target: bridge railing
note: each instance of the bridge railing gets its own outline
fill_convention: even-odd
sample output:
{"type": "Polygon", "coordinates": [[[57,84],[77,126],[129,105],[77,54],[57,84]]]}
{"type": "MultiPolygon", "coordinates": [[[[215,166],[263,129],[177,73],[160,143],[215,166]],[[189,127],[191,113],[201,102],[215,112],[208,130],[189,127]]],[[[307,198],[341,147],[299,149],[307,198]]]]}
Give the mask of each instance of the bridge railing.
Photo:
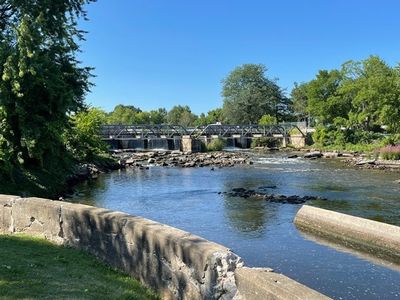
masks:
{"type": "Polygon", "coordinates": [[[186,128],[180,125],[160,124],[162,125],[103,125],[100,130],[99,135],[104,139],[122,139],[143,138],[168,137],[166,138],[181,137],[187,135],[192,137],[207,136],[231,137],[234,135],[238,135],[247,137],[251,137],[255,135],[267,136],[271,136],[279,134],[285,137],[288,136],[291,130],[296,129],[304,136],[303,132],[295,123],[281,123],[283,124],[269,125],[232,125],[214,124],[198,126],[194,128],[186,128]]]}
{"type": "Polygon", "coordinates": [[[269,125],[230,125],[214,124],[199,126],[193,129],[190,136],[204,136],[217,135],[223,137],[229,137],[233,135],[250,136],[256,135],[268,136],[272,136],[278,134],[280,134],[284,136],[288,136],[291,130],[296,129],[304,136],[303,132],[296,124],[290,123],[281,123],[283,124],[269,125]]]}
{"type": "Polygon", "coordinates": [[[162,125],[102,125],[100,129],[100,136],[104,139],[124,139],[134,138],[141,137],[139,138],[162,137],[166,137],[171,138],[175,136],[189,135],[190,134],[184,126],[178,125],[160,124],[162,125]]]}

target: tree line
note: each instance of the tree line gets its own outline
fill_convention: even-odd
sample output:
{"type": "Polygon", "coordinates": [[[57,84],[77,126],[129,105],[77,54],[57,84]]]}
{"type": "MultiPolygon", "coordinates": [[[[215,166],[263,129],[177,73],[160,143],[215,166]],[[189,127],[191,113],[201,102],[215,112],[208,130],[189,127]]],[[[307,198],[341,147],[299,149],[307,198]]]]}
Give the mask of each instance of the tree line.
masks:
{"type": "Polygon", "coordinates": [[[340,68],[331,70],[320,70],[314,79],[308,82],[296,83],[291,93],[291,98],[294,115],[299,119],[310,118],[317,130],[314,135],[315,141],[323,145],[330,145],[345,146],[346,144],[371,143],[378,140],[383,136],[379,133],[392,134],[391,139],[399,140],[397,136],[400,132],[400,65],[392,67],[377,56],[371,56],[364,60],[345,62],[340,68]]]}

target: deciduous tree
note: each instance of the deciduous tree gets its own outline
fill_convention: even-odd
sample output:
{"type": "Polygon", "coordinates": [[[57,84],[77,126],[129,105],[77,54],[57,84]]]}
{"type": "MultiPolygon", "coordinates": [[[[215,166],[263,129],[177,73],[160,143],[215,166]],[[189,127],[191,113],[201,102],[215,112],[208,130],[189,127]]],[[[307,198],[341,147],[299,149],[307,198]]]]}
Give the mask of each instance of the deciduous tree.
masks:
{"type": "Polygon", "coordinates": [[[229,123],[234,124],[244,124],[257,123],[260,118],[265,114],[269,114],[275,116],[278,120],[287,109],[288,100],[284,95],[282,89],[277,85],[276,80],[269,79],[265,74],[267,70],[265,66],[261,64],[245,64],[234,69],[222,82],[223,87],[222,91],[222,95],[224,99],[223,110],[224,116],[229,123]]]}
{"type": "Polygon", "coordinates": [[[69,114],[77,111],[83,107],[84,96],[89,89],[90,68],[82,67],[76,57],[84,33],[77,28],[77,18],[86,16],[84,6],[92,0],[41,0],[31,1],[3,0],[0,5],[0,108],[3,123],[0,129],[0,138],[3,142],[1,146],[7,145],[7,151],[11,151],[12,160],[14,164],[22,164],[26,166],[39,166],[45,168],[51,168],[55,158],[61,162],[66,152],[61,133],[68,127],[69,114]]]}

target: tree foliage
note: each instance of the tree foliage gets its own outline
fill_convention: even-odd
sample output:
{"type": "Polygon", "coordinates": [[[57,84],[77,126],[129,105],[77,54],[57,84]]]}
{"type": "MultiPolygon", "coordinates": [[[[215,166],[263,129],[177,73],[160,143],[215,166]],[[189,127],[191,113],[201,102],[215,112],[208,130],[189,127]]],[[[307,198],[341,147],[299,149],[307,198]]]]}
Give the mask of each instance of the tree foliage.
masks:
{"type": "Polygon", "coordinates": [[[72,155],[67,149],[65,142],[65,132],[71,128],[70,117],[85,108],[84,98],[91,85],[89,81],[91,69],[87,67],[82,67],[76,56],[84,34],[77,26],[78,19],[87,17],[84,7],[93,0],[37,0],[33,1],[3,0],[0,4],[0,139],[0,175],[2,183],[16,181],[33,180],[37,186],[46,188],[44,183],[39,183],[39,176],[33,175],[37,170],[48,177],[62,183],[68,175],[72,155]]]}
{"type": "Polygon", "coordinates": [[[328,71],[326,70],[320,70],[315,79],[311,81],[307,84],[308,110],[311,114],[316,117],[318,122],[324,124],[328,124],[333,123],[333,120],[338,117],[345,117],[350,109],[348,99],[342,95],[339,95],[338,90],[342,81],[343,76],[341,72],[337,70],[328,71]]]}
{"type": "Polygon", "coordinates": [[[359,128],[369,131],[378,129],[384,124],[390,132],[399,132],[400,128],[400,113],[399,109],[400,105],[400,74],[398,68],[392,68],[377,56],[372,56],[367,59],[360,62],[350,61],[343,65],[343,72],[345,75],[345,79],[339,90],[342,96],[347,96],[351,101],[351,110],[348,116],[350,126],[359,128]]]}
{"type": "Polygon", "coordinates": [[[9,152],[11,161],[15,164],[22,164],[26,166],[37,166],[50,168],[51,157],[64,158],[65,150],[62,135],[64,129],[68,127],[68,115],[82,108],[85,94],[89,89],[90,68],[81,67],[76,58],[76,53],[79,49],[79,43],[83,38],[83,32],[77,29],[77,17],[85,16],[84,5],[93,1],[69,0],[71,1],[53,0],[21,1],[13,0],[5,0],[0,5],[0,13],[2,17],[0,23],[0,107],[3,123],[0,129],[0,135],[2,142],[2,152],[9,152]],[[6,143],[8,149],[3,149],[6,143]]]}
{"type": "Polygon", "coordinates": [[[294,117],[299,121],[304,118],[308,115],[308,108],[307,85],[308,84],[304,83],[299,84],[295,82],[291,94],[292,109],[294,114],[294,117]]]}
{"type": "Polygon", "coordinates": [[[148,112],[146,111],[142,111],[141,109],[131,105],[117,105],[112,112],[110,112],[107,116],[106,122],[109,124],[122,125],[145,124],[162,124],[166,122],[167,112],[165,108],[160,108],[156,110],[152,110],[148,112]]]}
{"type": "Polygon", "coordinates": [[[224,100],[223,109],[223,113],[228,123],[235,124],[255,124],[264,114],[268,114],[274,116],[279,120],[284,116],[288,108],[288,100],[284,95],[282,89],[277,85],[276,81],[268,78],[265,74],[267,70],[265,66],[261,64],[245,64],[234,69],[222,82],[223,86],[222,93],[224,100]]]}
{"type": "Polygon", "coordinates": [[[219,123],[223,123],[224,121],[223,111],[222,108],[219,108],[208,111],[207,115],[206,115],[203,113],[198,117],[194,123],[195,126],[204,125],[215,124],[219,122],[219,123]]]}
{"type": "Polygon", "coordinates": [[[313,80],[294,87],[291,94],[295,112],[299,114],[307,112],[314,118],[319,126],[313,138],[320,144],[325,145],[334,144],[338,145],[355,144],[365,144],[378,140],[377,134],[385,129],[388,133],[395,134],[400,133],[400,66],[392,67],[376,56],[371,56],[364,60],[358,61],[349,61],[343,64],[340,70],[321,70],[313,80]]]}
{"type": "Polygon", "coordinates": [[[186,126],[184,127],[192,126],[197,118],[197,116],[190,111],[192,110],[188,107],[190,106],[186,106],[176,105],[178,106],[174,106],[168,113],[167,116],[167,120],[168,124],[179,125],[186,126]]]}
{"type": "Polygon", "coordinates": [[[266,114],[262,116],[258,122],[259,125],[270,125],[277,124],[277,120],[275,116],[272,116],[268,114],[266,114]]]}
{"type": "Polygon", "coordinates": [[[136,122],[136,114],[140,113],[141,111],[140,109],[130,105],[126,106],[127,105],[121,105],[121,104],[116,106],[112,112],[108,115],[107,121],[109,124],[124,125],[128,125],[135,124],[136,122]]]}
{"type": "Polygon", "coordinates": [[[69,130],[65,131],[64,137],[67,148],[74,157],[80,161],[91,161],[98,155],[106,151],[105,145],[98,134],[101,126],[106,123],[106,113],[102,110],[98,108],[91,108],[73,115],[70,120],[71,126],[69,130]]]}

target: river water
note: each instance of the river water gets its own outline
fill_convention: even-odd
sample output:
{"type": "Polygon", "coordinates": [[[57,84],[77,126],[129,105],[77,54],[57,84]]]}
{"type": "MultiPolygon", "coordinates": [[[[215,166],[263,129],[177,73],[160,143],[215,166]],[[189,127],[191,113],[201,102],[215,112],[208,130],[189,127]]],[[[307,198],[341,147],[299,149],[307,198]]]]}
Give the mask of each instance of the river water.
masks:
{"type": "Polygon", "coordinates": [[[322,241],[305,236],[294,227],[293,220],[300,205],[270,203],[260,200],[237,198],[217,194],[237,187],[252,188],[275,185],[276,189],[270,191],[275,194],[320,196],[329,199],[324,201],[315,201],[308,204],[328,209],[368,218],[393,224],[400,225],[400,184],[393,182],[400,178],[400,173],[392,173],[375,170],[361,170],[352,168],[337,160],[307,160],[300,158],[288,159],[285,153],[254,155],[255,165],[220,169],[200,168],[187,169],[152,167],[148,170],[122,170],[100,176],[98,180],[80,185],[72,201],[103,207],[149,218],[193,233],[226,246],[242,257],[247,266],[269,267],[327,295],[336,299],[400,299],[400,266],[382,261],[373,260],[358,253],[329,245],[322,241]]]}

